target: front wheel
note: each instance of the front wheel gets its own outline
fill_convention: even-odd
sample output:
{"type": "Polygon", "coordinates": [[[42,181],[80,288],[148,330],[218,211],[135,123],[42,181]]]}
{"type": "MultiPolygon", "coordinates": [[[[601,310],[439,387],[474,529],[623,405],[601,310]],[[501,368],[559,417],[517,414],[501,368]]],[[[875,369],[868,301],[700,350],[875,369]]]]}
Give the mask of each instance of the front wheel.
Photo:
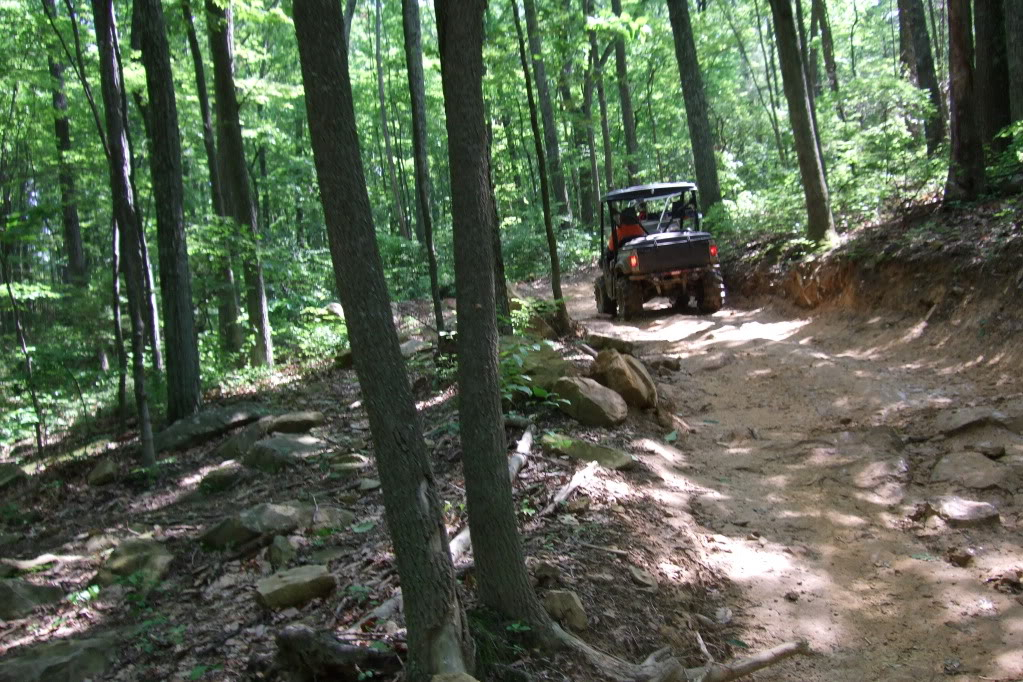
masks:
{"type": "Polygon", "coordinates": [[[712,314],[717,312],[723,307],[725,299],[725,292],[723,280],[719,271],[716,269],[705,274],[700,282],[700,288],[697,302],[700,314],[712,314]]]}
{"type": "Polygon", "coordinates": [[[607,294],[607,290],[605,284],[604,276],[602,275],[596,279],[594,286],[594,290],[597,312],[603,314],[615,315],[617,311],[617,306],[615,300],[610,298],[607,294]]]}
{"type": "Polygon", "coordinates": [[[616,281],[617,302],[622,319],[627,321],[635,318],[642,312],[643,306],[643,293],[640,286],[620,275],[616,281]]]}

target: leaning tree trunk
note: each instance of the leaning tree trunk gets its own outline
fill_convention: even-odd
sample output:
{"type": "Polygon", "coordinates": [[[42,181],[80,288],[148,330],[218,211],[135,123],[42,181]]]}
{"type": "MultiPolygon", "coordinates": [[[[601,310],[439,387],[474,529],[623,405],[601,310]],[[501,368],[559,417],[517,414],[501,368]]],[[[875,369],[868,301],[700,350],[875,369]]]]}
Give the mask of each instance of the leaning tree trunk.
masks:
{"type": "Polygon", "coordinates": [[[774,20],[779,59],[781,63],[783,87],[788,105],[790,121],[793,130],[798,162],[808,213],[807,237],[817,242],[835,237],[835,230],[828,189],[820,156],[814,135],[813,124],[797,39],[795,24],[790,0],[770,0],[774,20]]]}
{"type": "MultiPolygon", "coordinates": [[[[1009,141],[1005,138],[997,138],[998,133],[1011,123],[1009,79],[1005,25],[1002,3],[997,0],[979,0],[975,5],[976,59],[975,63],[976,93],[978,97],[982,142],[997,151],[1004,149],[1009,141]]],[[[1009,41],[1023,41],[1023,35],[1017,35],[1009,41]]]]}
{"type": "Polygon", "coordinates": [[[528,106],[540,179],[543,215],[550,262],[552,291],[556,306],[556,331],[561,335],[567,334],[571,326],[561,287],[561,271],[556,239],[551,212],[548,183],[546,177],[545,167],[546,163],[537,113],[536,103],[534,97],[525,45],[518,11],[517,0],[512,0],[512,9],[518,43],[521,64],[525,81],[528,106]]]}
{"type": "Polygon", "coordinates": [[[96,39],[99,55],[107,137],[110,154],[109,165],[113,211],[120,230],[120,243],[132,330],[131,338],[134,388],[140,433],[142,462],[145,467],[155,465],[155,455],[146,388],[144,323],[145,292],[142,255],[139,234],[140,226],[130,179],[130,162],[126,133],[126,121],[122,95],[123,87],[117,62],[117,31],[113,0],[92,0],[96,39]]]}
{"type": "Polygon", "coordinates": [[[900,5],[905,4],[908,25],[913,41],[913,51],[918,87],[928,90],[932,110],[925,121],[925,136],[929,155],[935,154],[945,137],[945,125],[944,102],[936,74],[930,39],[928,35],[926,18],[922,0],[900,0],[900,5]]]}
{"type": "Polygon", "coordinates": [[[372,213],[364,177],[343,35],[344,24],[339,5],[331,0],[294,0],[294,14],[312,147],[328,234],[336,284],[348,326],[354,360],[370,422],[383,489],[386,517],[401,580],[408,633],[407,678],[414,681],[427,680],[434,673],[471,671],[473,660],[472,646],[459,597],[436,485],[390,312],[390,304],[372,220],[372,213]]]}
{"type": "Polygon", "coordinates": [[[438,333],[445,331],[439,288],[438,270],[433,237],[433,218],[430,199],[431,191],[429,156],[427,145],[425,87],[423,64],[421,24],[417,0],[402,0],[404,42],[411,103],[413,147],[416,195],[424,249],[427,259],[436,328],[438,333]]]}
{"type": "Polygon", "coordinates": [[[976,200],[985,189],[985,162],[978,108],[975,96],[970,0],[949,0],[948,7],[951,121],[950,130],[952,152],[948,177],[945,188],[945,201],[976,200]]]}
{"type": "Polygon", "coordinates": [[[160,260],[159,267],[166,344],[167,402],[168,424],[197,412],[201,403],[199,355],[195,328],[184,218],[184,196],[181,148],[173,76],[161,0],[133,0],[140,19],[142,58],[146,73],[151,128],[150,161],[156,209],[157,237],[160,260]]]}
{"type": "Polygon", "coordinates": [[[406,219],[402,197],[398,182],[394,164],[387,111],[382,58],[382,13],[381,0],[375,0],[375,51],[377,88],[379,103],[379,114],[381,125],[381,134],[384,142],[385,164],[387,168],[392,196],[392,203],[397,216],[398,232],[406,239],[412,238],[406,219]]]}
{"type": "Polygon", "coordinates": [[[263,273],[259,253],[257,220],[250,187],[239,115],[239,108],[233,73],[233,20],[230,6],[221,7],[216,0],[206,0],[207,25],[214,70],[214,84],[218,137],[219,165],[225,214],[236,222],[248,242],[243,259],[243,271],[246,289],[246,306],[255,341],[252,360],[255,365],[273,366],[274,356],[263,273]]]}
{"type": "MultiPolygon", "coordinates": [[[[567,218],[567,223],[571,222],[571,206],[561,158],[557,128],[554,120],[553,105],[548,82],[545,63],[543,59],[540,32],[534,0],[524,0],[524,6],[529,47],[532,58],[533,73],[543,122],[546,155],[549,162],[550,180],[553,189],[555,208],[560,216],[567,218]]],[[[566,224],[563,219],[562,226],[566,224]]]]}
{"type": "MultiPolygon", "coordinates": [[[[628,75],[627,61],[624,38],[619,35],[615,40],[615,54],[617,78],[626,147],[626,165],[628,176],[628,184],[633,185],[637,183],[639,153],[634,112],[628,75]]],[[[612,0],[612,9],[616,16],[621,16],[622,12],[621,0],[612,0]]]]}
{"type": "Polygon", "coordinates": [[[1019,38],[1023,35],[1023,4],[1017,0],[1004,0],[1003,7],[1005,18],[1005,34],[1007,61],[1007,68],[1009,77],[1008,88],[1010,95],[1010,109],[1012,121],[1017,122],[1023,120],[1023,39],[1019,38]]]}
{"type": "Polygon", "coordinates": [[[711,207],[722,200],[714,152],[714,135],[709,120],[707,102],[689,15],[688,0],[667,0],[683,94],[698,183],[704,212],[708,213],[711,207]]]}

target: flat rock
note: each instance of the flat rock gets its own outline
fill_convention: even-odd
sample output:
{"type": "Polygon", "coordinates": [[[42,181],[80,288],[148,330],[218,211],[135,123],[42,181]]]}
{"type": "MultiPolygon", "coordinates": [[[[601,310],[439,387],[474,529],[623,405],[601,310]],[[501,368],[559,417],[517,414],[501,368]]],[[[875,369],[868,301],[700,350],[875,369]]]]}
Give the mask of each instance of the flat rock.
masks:
{"type": "Polygon", "coordinates": [[[323,413],[318,411],[299,411],[271,417],[271,422],[268,431],[280,433],[306,433],[311,429],[325,424],[325,417],[323,413]]]}
{"type": "Polygon", "coordinates": [[[945,435],[950,435],[980,426],[993,425],[1008,427],[1010,418],[1005,412],[985,407],[972,407],[947,410],[943,411],[937,415],[934,424],[936,430],[945,435]]]}
{"type": "Polygon", "coordinates": [[[970,489],[983,489],[1001,486],[1005,486],[1007,473],[1004,466],[994,462],[979,452],[958,452],[947,455],[941,459],[933,469],[931,477],[931,482],[950,482],[970,489]]]}
{"type": "Polygon", "coordinates": [[[0,490],[4,490],[8,487],[27,480],[28,476],[22,468],[16,464],[12,463],[0,463],[0,490]]]}
{"type": "Polygon", "coordinates": [[[116,481],[120,469],[114,460],[108,458],[100,461],[90,472],[87,477],[87,481],[90,486],[100,486],[107,485],[116,481]]]}
{"type": "Polygon", "coordinates": [[[990,503],[965,499],[957,496],[948,496],[937,499],[931,506],[940,517],[953,526],[976,526],[999,523],[1000,519],[999,513],[996,507],[990,503]]]}
{"type": "Polygon", "coordinates": [[[258,405],[241,403],[236,405],[206,409],[195,415],[178,421],[154,436],[154,446],[157,452],[183,450],[206,442],[225,433],[230,430],[257,420],[267,415],[267,409],[258,405]]]}
{"type": "Polygon", "coordinates": [[[400,344],[400,350],[403,357],[410,358],[419,353],[426,352],[432,349],[433,345],[428,342],[416,339],[411,339],[400,344]]]}
{"type": "Polygon", "coordinates": [[[257,602],[269,609],[279,609],[302,606],[313,599],[329,596],[336,589],[336,579],[324,565],[306,565],[278,572],[256,583],[257,602]]]}
{"type": "Polygon", "coordinates": [[[370,459],[364,455],[356,453],[349,453],[332,458],[331,469],[336,471],[345,472],[357,472],[370,466],[370,459]]]}
{"type": "Polygon", "coordinates": [[[560,352],[549,343],[543,342],[536,342],[524,337],[506,336],[501,338],[501,353],[515,352],[522,360],[521,370],[523,374],[531,379],[533,385],[548,391],[553,390],[554,384],[562,377],[578,375],[579,371],[575,365],[564,358],[560,352]]]}
{"type": "Polygon", "coordinates": [[[862,489],[872,489],[891,480],[900,480],[905,478],[909,471],[909,463],[903,458],[899,457],[880,460],[868,461],[854,467],[851,473],[852,484],[856,487],[862,489]]]}
{"type": "Polygon", "coordinates": [[[990,442],[983,442],[972,445],[972,449],[982,454],[991,459],[1000,459],[1006,455],[1006,449],[1004,445],[994,444],[990,442]]]}
{"type": "Polygon", "coordinates": [[[617,337],[595,332],[590,332],[585,335],[584,342],[598,351],[601,350],[613,349],[621,353],[633,353],[635,346],[633,342],[617,337]]]}
{"type": "Polygon", "coordinates": [[[370,478],[364,478],[359,480],[358,486],[358,490],[362,492],[368,492],[373,491],[381,487],[380,481],[370,478]]]}
{"type": "Polygon", "coordinates": [[[265,534],[284,535],[295,530],[309,527],[313,521],[314,510],[311,505],[292,501],[277,503],[266,503],[254,506],[236,515],[227,518],[205,531],[200,539],[208,548],[221,549],[238,546],[265,534]]]}
{"type": "Polygon", "coordinates": [[[34,646],[0,663],[0,682],[82,682],[100,679],[107,670],[119,648],[115,636],[84,639],[65,639],[34,646]]]}
{"type": "Polygon", "coordinates": [[[558,434],[550,433],[542,437],[542,443],[559,454],[586,461],[596,462],[604,467],[617,470],[624,470],[636,467],[637,460],[630,454],[614,449],[580,440],[574,439],[558,434]]]}
{"type": "Polygon", "coordinates": [[[639,359],[651,369],[658,370],[677,371],[681,370],[681,359],[675,356],[663,355],[651,355],[649,356],[643,356],[639,359]]]}
{"type": "Polygon", "coordinates": [[[112,585],[119,578],[125,578],[137,574],[141,576],[143,585],[151,587],[160,582],[166,574],[173,560],[173,554],[162,544],[156,540],[130,540],[122,542],[114,549],[96,575],[94,582],[102,586],[112,585]]]}
{"type": "Polygon", "coordinates": [[[624,422],[628,413],[627,403],[618,393],[601,385],[592,379],[577,377],[562,377],[554,386],[554,391],[567,402],[559,404],[561,410],[581,423],[590,426],[612,427],[624,422]]]}
{"type": "Polygon", "coordinates": [[[646,408],[655,406],[657,402],[657,389],[646,367],[638,360],[630,355],[624,355],[615,350],[611,349],[602,351],[597,355],[594,371],[595,378],[621,396],[628,405],[639,408],[646,408]]]}
{"type": "Polygon", "coordinates": [[[588,626],[588,618],[580,599],[574,591],[568,590],[551,590],[544,596],[544,607],[553,618],[571,629],[577,631],[585,630],[588,626]]]}
{"type": "Polygon", "coordinates": [[[242,460],[256,443],[268,435],[274,422],[274,417],[267,416],[250,423],[239,429],[220,445],[213,453],[214,457],[226,460],[242,460]]]}
{"type": "Polygon", "coordinates": [[[645,570],[635,566],[629,565],[628,568],[633,582],[637,585],[648,590],[656,590],[658,586],[658,582],[652,574],[645,570]]]}
{"type": "Polygon", "coordinates": [[[0,620],[16,620],[29,615],[37,607],[54,603],[63,598],[64,592],[60,587],[48,585],[38,585],[19,579],[2,579],[0,583],[0,620]]]}
{"type": "Polygon", "coordinates": [[[325,442],[307,434],[284,434],[260,440],[251,447],[242,460],[245,466],[269,473],[275,473],[289,467],[294,466],[304,458],[324,451],[328,447],[325,442]]]}
{"type": "Polygon", "coordinates": [[[249,470],[244,467],[238,462],[232,459],[225,462],[205,475],[199,484],[199,488],[204,492],[213,494],[229,490],[234,488],[251,475],[249,470]]]}
{"type": "Polygon", "coordinates": [[[333,506],[326,505],[318,506],[314,511],[310,527],[314,530],[331,529],[342,529],[350,527],[355,519],[355,514],[345,509],[333,506]]]}

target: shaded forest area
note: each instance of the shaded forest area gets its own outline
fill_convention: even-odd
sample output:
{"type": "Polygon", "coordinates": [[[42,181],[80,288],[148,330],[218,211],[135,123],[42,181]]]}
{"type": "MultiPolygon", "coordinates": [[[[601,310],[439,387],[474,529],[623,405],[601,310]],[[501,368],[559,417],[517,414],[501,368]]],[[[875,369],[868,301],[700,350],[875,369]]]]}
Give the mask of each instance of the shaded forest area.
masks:
{"type": "MultiPolygon", "coordinates": [[[[0,200],[0,547],[3,595],[0,679],[41,679],[73,669],[79,677],[251,679],[510,679],[729,680],[809,651],[806,636],[763,639],[752,654],[720,600],[728,571],[694,552],[659,560],[630,556],[632,537],[667,538],[689,511],[653,516],[628,491],[665,477],[639,450],[666,459],[742,438],[713,432],[728,408],[686,396],[684,359],[705,351],[698,320],[678,339],[659,307],[629,328],[580,311],[581,291],[603,249],[600,197],[613,188],[689,179],[699,184],[703,224],[720,245],[726,284],[749,303],[770,290],[807,309],[834,301],[896,260],[960,262],[947,287],[921,295],[942,320],[973,277],[1013,277],[1023,185],[1023,4],[1015,0],[583,0],[572,2],[359,1],[14,0],[1,5],[0,200]],[[630,584],[580,601],[573,560],[593,568],[609,555],[630,584]],[[612,629],[630,589],[664,600],[652,624],[632,615],[612,629]],[[176,593],[195,613],[172,609],[176,593]],[[222,619],[222,634],[197,626],[222,619]]],[[[1000,309],[975,324],[1001,340],[1019,318],[1000,309]]],[[[1001,433],[986,458],[1023,454],[1017,441],[1001,433]]],[[[974,421],[1018,434],[1016,404],[1000,417],[974,421]]],[[[709,325],[742,328],[739,308],[706,318],[709,325]]],[[[918,520],[958,515],[935,501],[918,520]]]]}

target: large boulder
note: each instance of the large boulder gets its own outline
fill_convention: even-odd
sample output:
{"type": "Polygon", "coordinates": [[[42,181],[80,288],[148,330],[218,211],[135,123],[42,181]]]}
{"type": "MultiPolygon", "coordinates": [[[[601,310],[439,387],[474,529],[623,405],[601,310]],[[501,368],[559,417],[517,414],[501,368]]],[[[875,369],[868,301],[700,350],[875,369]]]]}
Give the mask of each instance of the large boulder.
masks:
{"type": "Polygon", "coordinates": [[[573,439],[559,434],[550,433],[543,436],[542,443],[559,454],[582,460],[596,462],[604,467],[617,470],[623,470],[635,467],[637,460],[629,454],[618,450],[580,440],[573,439]]]}
{"type": "Polygon", "coordinates": [[[205,531],[200,539],[206,546],[216,549],[239,546],[264,534],[285,535],[298,529],[308,528],[313,522],[314,508],[308,504],[292,501],[277,503],[266,503],[254,506],[236,515],[227,518],[205,531]]]}
{"type": "Polygon", "coordinates": [[[324,451],[328,447],[325,442],[307,434],[283,434],[261,440],[255,443],[243,457],[242,461],[245,466],[269,473],[274,473],[298,464],[304,458],[324,451]]]}
{"type": "Polygon", "coordinates": [[[317,411],[303,411],[264,417],[239,430],[228,439],[217,449],[215,455],[223,459],[243,459],[257,442],[269,435],[275,433],[298,434],[306,433],[313,428],[322,425],[325,421],[324,415],[317,411]]]}
{"type": "Polygon", "coordinates": [[[177,421],[154,437],[154,446],[157,452],[183,450],[206,442],[225,433],[230,430],[257,420],[267,414],[266,408],[253,404],[238,404],[230,406],[207,409],[195,415],[177,421]]]}
{"type": "Polygon", "coordinates": [[[588,618],[580,599],[574,591],[568,590],[553,590],[544,595],[544,607],[553,618],[574,631],[585,630],[588,626],[588,618]]]}
{"type": "Polygon", "coordinates": [[[567,402],[560,403],[560,409],[581,423],[588,426],[611,427],[623,423],[628,413],[627,404],[619,394],[591,379],[579,377],[563,377],[554,384],[554,391],[567,402]]]}
{"type": "Polygon", "coordinates": [[[628,405],[639,408],[655,407],[657,403],[657,388],[647,369],[641,362],[631,355],[624,355],[615,350],[611,349],[602,351],[597,355],[594,371],[596,378],[621,396],[628,405]]]}
{"type": "Polygon", "coordinates": [[[27,475],[21,467],[13,463],[0,463],[0,491],[18,483],[27,480],[27,475]]]}
{"type": "Polygon", "coordinates": [[[161,543],[154,540],[129,540],[119,544],[110,555],[96,575],[94,582],[102,586],[111,585],[119,579],[135,575],[140,576],[143,588],[150,588],[160,582],[166,574],[173,560],[173,554],[161,543]]]}
{"type": "Polygon", "coordinates": [[[318,411],[299,411],[271,417],[271,422],[268,431],[272,433],[305,433],[316,427],[323,425],[325,422],[325,417],[323,413],[318,411]]]}
{"type": "Polygon", "coordinates": [[[84,639],[65,639],[35,646],[0,663],[0,682],[81,682],[102,678],[118,649],[118,639],[114,635],[84,639]]]}
{"type": "Polygon", "coordinates": [[[533,385],[548,391],[553,390],[554,384],[561,378],[567,376],[574,376],[578,374],[578,370],[572,363],[565,359],[557,349],[549,343],[532,341],[523,337],[508,336],[501,338],[501,351],[505,354],[512,353],[521,359],[521,372],[530,379],[533,385]]]}
{"type": "Polygon", "coordinates": [[[931,478],[932,482],[948,482],[972,489],[982,489],[1005,486],[1007,470],[1005,466],[995,462],[978,452],[965,451],[947,455],[939,460],[932,472],[931,478]]]}
{"type": "Polygon", "coordinates": [[[257,582],[256,589],[258,602],[265,607],[271,609],[279,609],[302,606],[313,599],[329,596],[336,588],[336,579],[324,565],[307,565],[279,572],[257,582]]]}
{"type": "Polygon", "coordinates": [[[37,607],[50,604],[60,600],[64,595],[63,589],[49,585],[37,585],[18,579],[5,579],[0,581],[0,620],[14,620],[22,618],[28,615],[37,607]]]}

